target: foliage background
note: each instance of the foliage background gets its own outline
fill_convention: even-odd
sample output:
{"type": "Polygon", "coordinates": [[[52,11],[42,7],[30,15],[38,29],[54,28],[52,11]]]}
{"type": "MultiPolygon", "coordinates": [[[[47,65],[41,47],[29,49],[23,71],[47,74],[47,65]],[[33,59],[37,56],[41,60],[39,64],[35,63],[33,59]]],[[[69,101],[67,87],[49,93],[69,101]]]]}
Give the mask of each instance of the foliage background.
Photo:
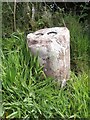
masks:
{"type": "MultiPolygon", "coordinates": [[[[47,27],[61,26],[66,26],[70,30],[71,36],[71,67],[72,71],[75,67],[75,71],[81,71],[83,70],[78,70],[79,68],[81,69],[81,65],[83,68],[85,64],[88,64],[88,60],[89,60],[87,56],[88,55],[87,53],[89,48],[88,44],[89,26],[88,22],[89,20],[89,12],[90,10],[89,3],[38,3],[18,2],[16,5],[16,11],[14,11],[14,7],[15,3],[9,2],[2,4],[2,33],[3,37],[9,37],[11,33],[16,32],[14,31],[19,31],[23,32],[23,30],[25,35],[26,35],[31,32],[35,31],[39,29],[47,27]],[[34,20],[32,20],[32,11],[34,5],[35,12],[34,16],[34,20]],[[82,63],[83,60],[83,65],[82,64],[80,65],[79,63],[82,63]],[[15,16],[15,22],[14,19],[14,14],[15,16]],[[15,27],[14,25],[15,23],[15,27]],[[85,36],[85,40],[84,38],[85,36]]],[[[85,66],[87,67],[89,65],[85,66]]]]}
{"type": "Polygon", "coordinates": [[[3,102],[3,107],[4,105],[2,116],[3,118],[7,118],[9,119],[13,118],[35,119],[41,120],[54,118],[55,119],[61,119],[68,118],[66,119],[75,118],[73,119],[82,118],[89,118],[88,109],[88,104],[90,99],[88,95],[88,72],[89,66],[88,64],[90,60],[89,57],[89,47],[90,49],[89,42],[89,28],[90,26],[88,21],[90,17],[89,14],[90,8],[88,3],[49,3],[25,3],[21,2],[15,3],[7,2],[2,4],[2,48],[1,54],[2,62],[1,66],[2,74],[1,73],[2,78],[3,102]],[[66,26],[70,30],[71,42],[70,40],[71,54],[71,75],[70,80],[65,88],[61,89],[57,87],[52,78],[47,78],[43,72],[38,62],[38,57],[33,57],[27,47],[26,40],[26,36],[29,32],[33,32],[39,29],[47,27],[53,27],[56,26],[66,26]],[[36,9],[35,10],[34,18],[32,18],[33,13],[32,8],[36,9]]]}

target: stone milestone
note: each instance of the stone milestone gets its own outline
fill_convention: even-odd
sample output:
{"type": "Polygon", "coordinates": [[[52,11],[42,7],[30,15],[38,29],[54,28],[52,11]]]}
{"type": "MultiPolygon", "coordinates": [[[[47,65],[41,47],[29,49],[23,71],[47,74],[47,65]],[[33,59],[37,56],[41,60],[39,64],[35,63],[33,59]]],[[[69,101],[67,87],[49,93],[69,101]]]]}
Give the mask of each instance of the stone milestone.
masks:
{"type": "Polygon", "coordinates": [[[59,83],[62,82],[61,87],[63,87],[68,79],[69,79],[70,69],[70,34],[69,30],[65,27],[52,27],[54,28],[49,28],[41,29],[33,33],[28,34],[27,37],[27,41],[28,47],[29,47],[32,54],[36,55],[38,52],[38,56],[39,60],[41,66],[43,66],[43,69],[45,73],[47,76],[51,76],[55,78],[54,79],[58,81],[59,83]]]}

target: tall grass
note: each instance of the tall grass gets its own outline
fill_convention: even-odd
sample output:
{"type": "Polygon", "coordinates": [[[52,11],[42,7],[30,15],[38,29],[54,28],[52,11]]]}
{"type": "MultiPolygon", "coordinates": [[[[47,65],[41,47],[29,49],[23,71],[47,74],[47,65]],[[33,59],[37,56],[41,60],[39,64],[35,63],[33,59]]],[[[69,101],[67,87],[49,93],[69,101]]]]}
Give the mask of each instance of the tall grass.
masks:
{"type": "Polygon", "coordinates": [[[85,70],[86,71],[88,72],[88,63],[89,59],[88,52],[89,46],[88,31],[86,32],[84,31],[85,29],[86,24],[83,24],[83,26],[80,22],[79,24],[79,16],[69,13],[70,14],[65,14],[64,16],[65,22],[70,31],[70,38],[71,36],[70,41],[71,48],[70,50],[71,54],[71,58],[72,70],[77,72],[78,73],[79,73],[85,70]]]}
{"type": "Polygon", "coordinates": [[[47,78],[43,72],[42,69],[39,64],[37,55],[36,57],[31,55],[26,44],[25,38],[24,34],[20,33],[13,33],[10,38],[7,38],[3,39],[2,44],[2,55],[1,53],[2,61],[2,66],[1,64],[2,70],[2,83],[3,111],[2,118],[8,118],[6,119],[17,118],[21,118],[26,119],[28,118],[32,120],[43,120],[47,119],[48,120],[52,118],[57,119],[65,118],[67,119],[74,118],[72,119],[83,118],[88,118],[88,102],[90,99],[88,95],[88,75],[84,72],[81,73],[83,74],[79,74],[78,77],[72,72],[71,71],[71,76],[69,81],[68,81],[66,86],[62,89],[57,88],[54,82],[53,83],[53,78],[47,78]]]}

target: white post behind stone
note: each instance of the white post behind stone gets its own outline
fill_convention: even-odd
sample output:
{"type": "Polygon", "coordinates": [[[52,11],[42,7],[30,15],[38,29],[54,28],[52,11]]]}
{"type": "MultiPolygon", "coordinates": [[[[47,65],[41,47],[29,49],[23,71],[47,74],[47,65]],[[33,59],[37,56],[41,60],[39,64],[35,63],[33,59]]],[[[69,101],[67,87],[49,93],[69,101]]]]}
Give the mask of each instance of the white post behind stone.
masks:
{"type": "Polygon", "coordinates": [[[36,55],[38,51],[39,61],[41,66],[44,66],[44,71],[47,76],[51,76],[53,77],[60,82],[61,80],[62,82],[62,88],[65,84],[67,82],[65,81],[69,79],[70,67],[70,35],[69,30],[65,27],[55,27],[51,28],[47,28],[39,30],[33,33],[28,34],[27,36],[27,40],[28,46],[30,49],[32,53],[32,54],[36,55]]]}

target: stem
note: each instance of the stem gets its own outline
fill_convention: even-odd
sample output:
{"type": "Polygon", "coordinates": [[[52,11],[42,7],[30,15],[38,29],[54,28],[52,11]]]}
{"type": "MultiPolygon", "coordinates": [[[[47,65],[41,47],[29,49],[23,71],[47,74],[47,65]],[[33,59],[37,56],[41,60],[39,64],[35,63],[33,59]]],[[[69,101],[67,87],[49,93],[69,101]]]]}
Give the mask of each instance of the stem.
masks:
{"type": "Polygon", "coordinates": [[[32,21],[34,21],[35,17],[35,11],[34,4],[32,4],[32,21]]]}
{"type": "Polygon", "coordinates": [[[16,31],[16,0],[14,0],[14,31],[16,31]]]}

